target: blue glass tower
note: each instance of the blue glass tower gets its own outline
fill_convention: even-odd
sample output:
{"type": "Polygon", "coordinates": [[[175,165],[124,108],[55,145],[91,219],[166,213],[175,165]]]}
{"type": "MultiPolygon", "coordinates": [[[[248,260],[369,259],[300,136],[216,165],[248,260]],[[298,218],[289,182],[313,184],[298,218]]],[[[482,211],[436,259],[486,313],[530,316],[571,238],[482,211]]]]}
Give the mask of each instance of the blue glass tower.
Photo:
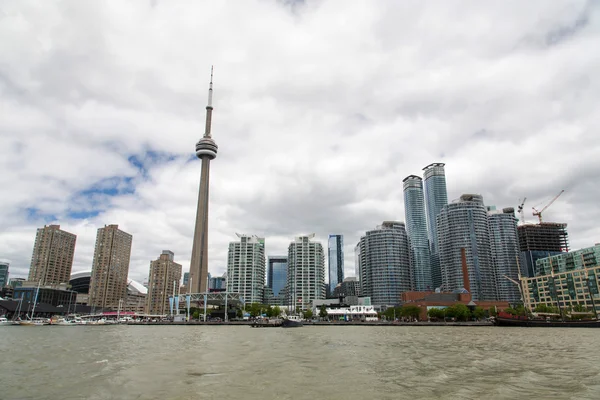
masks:
{"type": "Polygon", "coordinates": [[[267,286],[272,289],[274,296],[278,296],[285,286],[287,282],[287,272],[288,260],[287,256],[269,256],[267,264],[267,286]]]}
{"type": "Polygon", "coordinates": [[[332,294],[337,285],[343,282],[344,278],[344,264],[343,241],[343,235],[329,235],[328,242],[328,258],[329,280],[330,293],[332,294]]]}
{"type": "Polygon", "coordinates": [[[403,180],[404,199],[406,227],[407,233],[410,239],[410,245],[412,256],[412,277],[415,291],[426,291],[433,290],[431,268],[430,250],[428,237],[422,179],[414,175],[410,175],[403,180]]]}
{"type": "Polygon", "coordinates": [[[443,207],[448,204],[448,200],[446,184],[444,163],[433,163],[423,168],[424,174],[424,183],[425,201],[427,220],[427,231],[430,249],[432,283],[435,288],[440,287],[442,283],[442,279],[440,267],[440,258],[438,245],[436,219],[443,207]]]}

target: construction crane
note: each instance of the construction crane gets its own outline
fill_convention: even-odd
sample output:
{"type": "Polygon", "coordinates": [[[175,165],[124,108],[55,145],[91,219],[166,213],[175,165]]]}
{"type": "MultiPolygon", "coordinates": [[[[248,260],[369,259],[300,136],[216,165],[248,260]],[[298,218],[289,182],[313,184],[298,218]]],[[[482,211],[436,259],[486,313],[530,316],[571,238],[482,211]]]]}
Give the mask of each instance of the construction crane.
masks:
{"type": "Polygon", "coordinates": [[[556,200],[565,190],[561,190],[545,207],[538,211],[535,207],[532,207],[534,216],[538,216],[540,225],[542,222],[542,214],[549,206],[553,204],[556,200]]]}
{"type": "MultiPolygon", "coordinates": [[[[524,224],[525,224],[525,220],[524,205],[527,198],[525,197],[524,197],[521,203],[518,207],[518,213],[520,214],[521,218],[521,223],[524,224]]],[[[519,201],[521,201],[520,198],[519,201]]]]}

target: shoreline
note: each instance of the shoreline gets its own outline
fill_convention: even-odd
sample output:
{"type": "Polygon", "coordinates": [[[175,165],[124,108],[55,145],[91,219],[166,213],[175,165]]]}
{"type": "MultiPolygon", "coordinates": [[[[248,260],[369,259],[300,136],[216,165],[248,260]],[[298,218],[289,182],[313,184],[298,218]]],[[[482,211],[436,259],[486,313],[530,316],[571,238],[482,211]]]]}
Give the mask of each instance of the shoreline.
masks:
{"type": "MultiPolygon", "coordinates": [[[[395,327],[410,326],[438,326],[471,327],[484,327],[495,326],[490,322],[465,321],[467,322],[397,322],[393,323],[383,322],[303,322],[303,326],[377,326],[395,327]]],[[[199,321],[187,322],[177,322],[162,321],[158,322],[129,322],[121,325],[144,326],[173,326],[234,326],[251,326],[254,322],[244,321],[218,322],[203,322],[199,321]]]]}

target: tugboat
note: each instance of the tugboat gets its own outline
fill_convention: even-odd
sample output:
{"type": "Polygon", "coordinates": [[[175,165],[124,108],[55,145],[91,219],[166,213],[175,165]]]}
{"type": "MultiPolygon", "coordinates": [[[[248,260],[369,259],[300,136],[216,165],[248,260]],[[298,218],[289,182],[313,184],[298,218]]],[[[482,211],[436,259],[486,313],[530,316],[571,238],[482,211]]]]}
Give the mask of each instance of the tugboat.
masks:
{"type": "Polygon", "coordinates": [[[289,328],[302,327],[303,325],[302,321],[299,316],[295,315],[290,315],[288,316],[283,318],[283,320],[281,324],[281,327],[285,328],[289,328]]]}

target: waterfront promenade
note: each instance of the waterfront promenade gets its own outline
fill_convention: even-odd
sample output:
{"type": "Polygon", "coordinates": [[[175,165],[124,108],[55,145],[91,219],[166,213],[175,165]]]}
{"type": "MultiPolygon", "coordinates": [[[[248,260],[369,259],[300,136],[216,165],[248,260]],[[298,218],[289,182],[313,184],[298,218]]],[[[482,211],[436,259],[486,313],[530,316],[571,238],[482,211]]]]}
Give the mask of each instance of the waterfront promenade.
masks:
{"type": "MultiPolygon", "coordinates": [[[[333,327],[356,326],[382,326],[393,327],[416,326],[424,327],[429,326],[455,326],[486,327],[493,326],[492,322],[484,321],[448,322],[425,322],[427,321],[403,322],[373,321],[372,322],[350,321],[337,321],[333,322],[323,321],[314,322],[304,321],[303,326],[329,326],[333,327]]],[[[128,322],[127,325],[144,325],[191,326],[203,325],[210,326],[235,326],[252,325],[253,321],[230,321],[226,322],[222,321],[210,321],[204,322],[200,321],[184,322],[157,321],[155,322],[128,322]]]]}

